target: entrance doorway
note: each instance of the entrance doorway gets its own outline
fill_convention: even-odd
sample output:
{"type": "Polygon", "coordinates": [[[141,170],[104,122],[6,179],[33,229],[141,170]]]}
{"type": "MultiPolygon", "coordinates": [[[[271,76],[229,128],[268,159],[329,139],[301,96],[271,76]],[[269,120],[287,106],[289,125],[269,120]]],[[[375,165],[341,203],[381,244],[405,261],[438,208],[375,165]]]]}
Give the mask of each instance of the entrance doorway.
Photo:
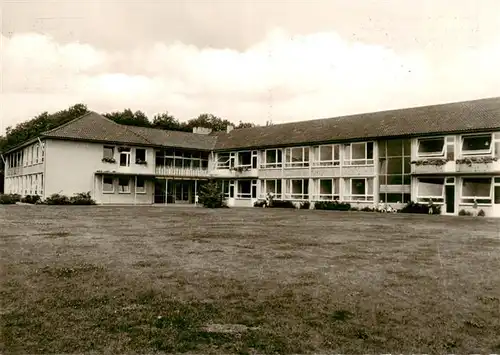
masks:
{"type": "Polygon", "coordinates": [[[203,182],[192,180],[155,179],[155,183],[154,204],[171,204],[175,203],[182,204],[194,204],[195,200],[195,192],[199,192],[203,182]]]}
{"type": "Polygon", "coordinates": [[[453,178],[446,178],[445,189],[445,200],[446,214],[455,214],[455,178],[451,177],[453,178]]]}

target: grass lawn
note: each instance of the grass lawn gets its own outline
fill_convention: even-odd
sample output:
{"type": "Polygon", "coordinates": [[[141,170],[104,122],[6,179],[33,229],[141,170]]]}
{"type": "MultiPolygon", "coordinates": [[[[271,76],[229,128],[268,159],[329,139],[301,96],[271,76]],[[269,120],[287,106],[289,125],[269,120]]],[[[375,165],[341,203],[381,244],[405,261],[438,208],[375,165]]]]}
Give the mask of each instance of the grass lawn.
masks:
{"type": "Polygon", "coordinates": [[[0,353],[164,352],[213,353],[411,353],[491,353],[500,351],[500,220],[480,218],[415,215],[386,215],[369,213],[275,209],[220,209],[157,207],[118,207],[0,206],[0,353]]]}

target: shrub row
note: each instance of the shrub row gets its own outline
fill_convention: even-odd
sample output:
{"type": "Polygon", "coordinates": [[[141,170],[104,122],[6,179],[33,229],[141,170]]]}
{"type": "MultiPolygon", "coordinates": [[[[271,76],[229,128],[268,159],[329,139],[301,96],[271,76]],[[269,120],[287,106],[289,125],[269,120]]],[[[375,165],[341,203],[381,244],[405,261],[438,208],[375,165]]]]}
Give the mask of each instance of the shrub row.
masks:
{"type": "MultiPolygon", "coordinates": [[[[459,211],[458,215],[461,216],[471,216],[475,215],[471,212],[463,209],[459,211]]],[[[477,216],[484,217],[485,215],[484,209],[483,211],[482,209],[478,211],[477,216]]]]}
{"type": "MultiPolygon", "coordinates": [[[[321,210],[353,211],[372,212],[389,212],[384,210],[366,206],[362,208],[352,207],[349,203],[334,201],[322,201],[320,202],[315,202],[314,209],[321,210]]],[[[408,203],[401,209],[392,211],[399,213],[426,214],[430,213],[428,204],[420,204],[412,201],[408,203]]],[[[259,200],[254,203],[254,207],[284,208],[297,208],[296,204],[290,201],[282,200],[274,200],[270,206],[267,204],[265,200],[259,200]]],[[[437,205],[432,205],[432,214],[441,214],[441,206],[437,205]]],[[[310,209],[310,203],[306,201],[299,204],[301,209],[310,209]]],[[[462,209],[459,213],[460,216],[472,216],[473,214],[462,209]]],[[[481,209],[477,215],[480,216],[485,216],[485,212],[481,209]]]]}
{"type": "Polygon", "coordinates": [[[71,197],[66,197],[68,196],[58,194],[54,194],[50,196],[44,200],[41,199],[41,196],[35,195],[29,195],[22,197],[17,194],[0,194],[0,204],[15,204],[19,202],[31,204],[59,205],[94,205],[97,203],[90,197],[90,191],[85,193],[78,193],[71,197]]]}

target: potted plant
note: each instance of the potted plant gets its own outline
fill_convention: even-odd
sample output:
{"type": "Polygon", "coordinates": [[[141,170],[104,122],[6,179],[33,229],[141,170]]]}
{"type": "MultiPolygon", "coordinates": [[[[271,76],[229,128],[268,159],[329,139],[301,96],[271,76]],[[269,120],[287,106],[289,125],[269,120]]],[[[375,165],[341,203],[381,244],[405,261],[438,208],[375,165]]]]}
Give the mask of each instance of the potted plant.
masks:
{"type": "Polygon", "coordinates": [[[102,157],[102,162],[107,163],[116,163],[116,160],[112,157],[104,157],[103,159],[102,157]]]}

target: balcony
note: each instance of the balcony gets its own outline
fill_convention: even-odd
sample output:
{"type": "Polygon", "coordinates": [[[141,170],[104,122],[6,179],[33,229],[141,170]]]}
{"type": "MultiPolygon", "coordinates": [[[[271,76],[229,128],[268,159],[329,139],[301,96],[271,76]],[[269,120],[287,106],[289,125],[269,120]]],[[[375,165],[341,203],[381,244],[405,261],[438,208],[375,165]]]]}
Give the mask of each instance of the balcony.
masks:
{"type": "Polygon", "coordinates": [[[460,173],[481,173],[500,172],[500,162],[497,158],[489,156],[484,156],[480,157],[465,157],[456,160],[456,171],[460,173]]]}
{"type": "Polygon", "coordinates": [[[442,158],[430,158],[428,159],[422,159],[411,162],[411,173],[419,175],[426,174],[438,174],[451,173],[455,172],[455,161],[449,160],[442,158]]]}
{"type": "Polygon", "coordinates": [[[156,166],[155,171],[155,175],[166,176],[181,177],[204,178],[209,178],[209,173],[208,169],[194,168],[181,168],[161,166],[156,166]]]}
{"type": "Polygon", "coordinates": [[[230,168],[217,167],[211,171],[210,175],[214,177],[227,178],[258,178],[258,169],[252,169],[251,167],[243,166],[238,166],[230,168]]]}

